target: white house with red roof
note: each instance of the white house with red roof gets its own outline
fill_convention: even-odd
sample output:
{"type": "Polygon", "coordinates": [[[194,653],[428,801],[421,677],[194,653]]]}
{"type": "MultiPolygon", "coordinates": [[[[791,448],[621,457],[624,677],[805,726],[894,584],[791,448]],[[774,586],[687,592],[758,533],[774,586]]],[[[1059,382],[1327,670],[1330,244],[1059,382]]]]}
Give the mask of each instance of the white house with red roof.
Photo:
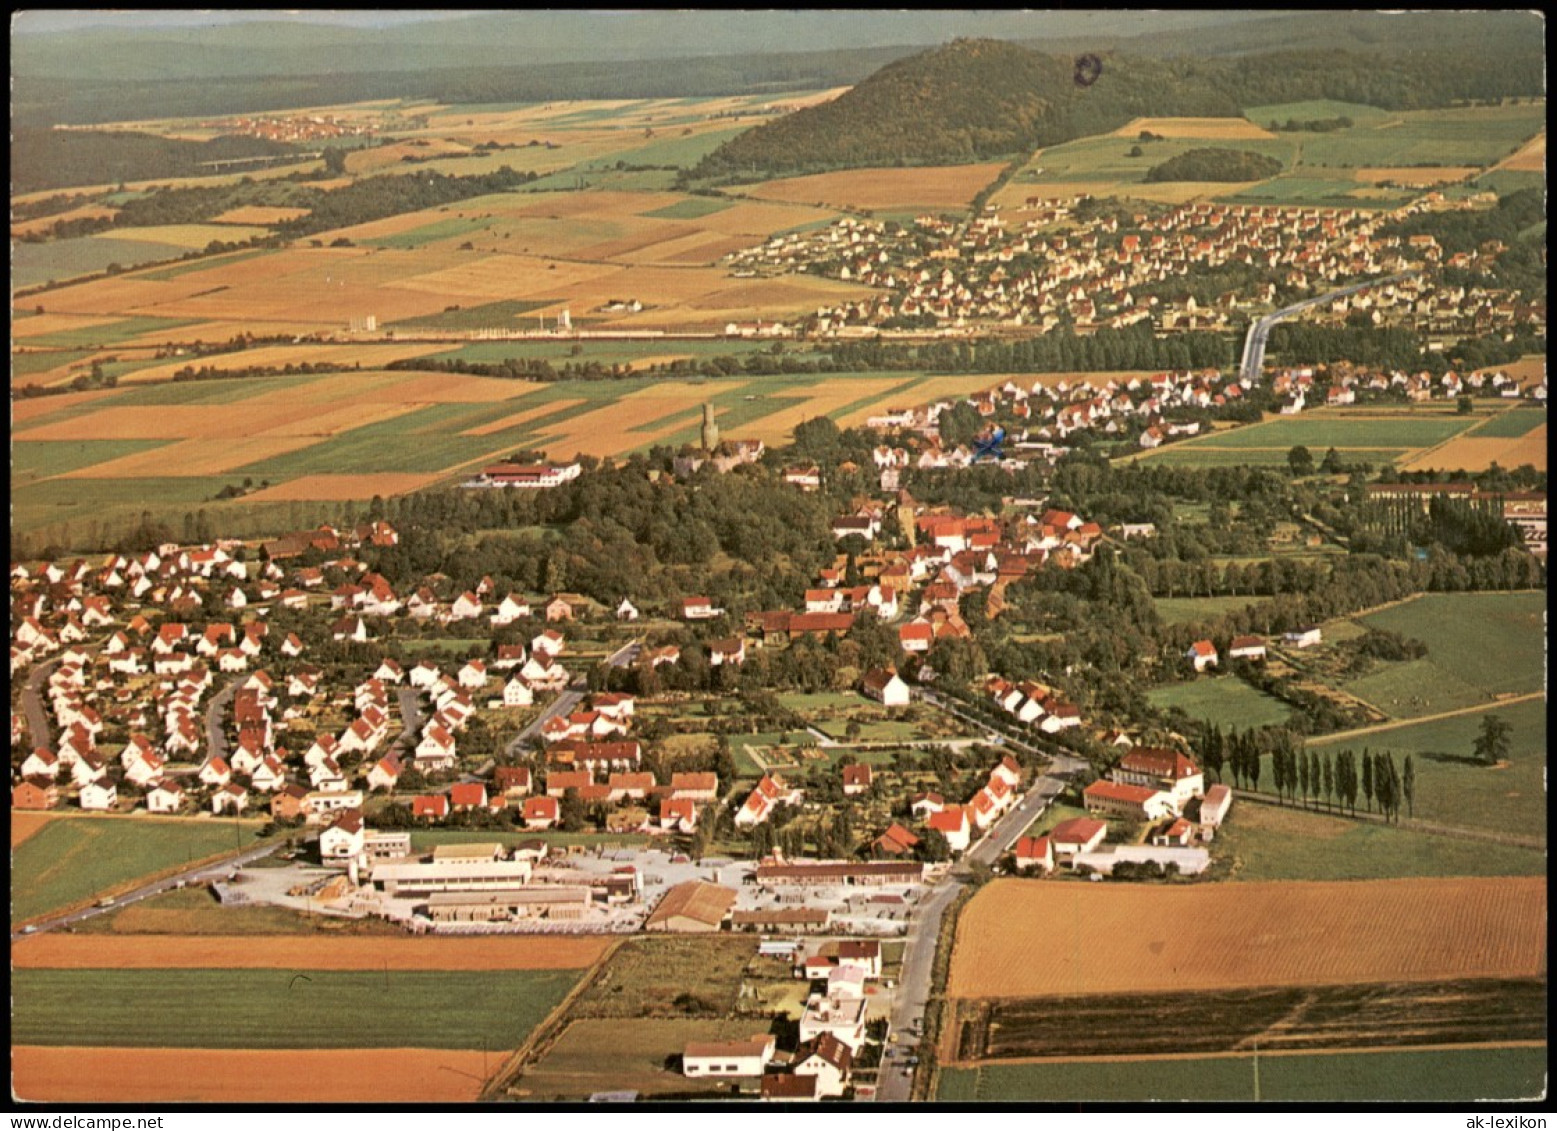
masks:
{"type": "Polygon", "coordinates": [[[1203,771],[1186,754],[1166,748],[1140,746],[1130,749],[1111,772],[1110,777],[1117,783],[1147,787],[1167,792],[1171,795],[1176,812],[1181,812],[1191,798],[1201,796],[1204,791],[1203,771]]]}
{"type": "Polygon", "coordinates": [[[949,806],[931,813],[926,823],[930,830],[941,833],[952,852],[964,852],[971,842],[971,827],[967,810],[961,806],[949,806]]]}
{"type": "Polygon", "coordinates": [[[1055,863],[1052,844],[1049,836],[1023,836],[1015,843],[1013,856],[1014,865],[1018,871],[1030,871],[1039,870],[1046,873],[1052,871],[1055,863]]]}
{"type": "Polygon", "coordinates": [[[1227,658],[1231,660],[1265,660],[1265,641],[1259,636],[1235,636],[1227,648],[1227,658]]]}
{"type": "Polygon", "coordinates": [[[1213,838],[1215,830],[1219,829],[1225,820],[1233,799],[1232,791],[1226,784],[1218,783],[1207,790],[1202,800],[1199,815],[1202,839],[1209,840],[1213,838]]]}
{"type": "Polygon", "coordinates": [[[1063,821],[1050,830],[1048,836],[1057,863],[1067,860],[1079,853],[1091,852],[1104,841],[1108,828],[1104,821],[1083,817],[1078,817],[1063,821]]]}
{"type": "Polygon", "coordinates": [[[1218,653],[1211,641],[1207,640],[1201,640],[1193,643],[1184,656],[1192,663],[1197,673],[1203,672],[1208,668],[1218,667],[1218,653]]]}
{"type": "Polygon", "coordinates": [[[1178,813],[1178,807],[1172,795],[1156,787],[1128,784],[1107,780],[1099,780],[1087,786],[1083,793],[1083,800],[1088,812],[1130,820],[1155,820],[1178,813]]]}

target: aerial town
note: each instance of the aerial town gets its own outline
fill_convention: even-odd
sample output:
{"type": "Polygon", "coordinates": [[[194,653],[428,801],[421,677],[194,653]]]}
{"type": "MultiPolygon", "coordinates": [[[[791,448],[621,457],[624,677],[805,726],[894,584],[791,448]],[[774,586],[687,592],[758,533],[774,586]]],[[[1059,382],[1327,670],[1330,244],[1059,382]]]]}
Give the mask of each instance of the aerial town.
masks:
{"type": "Polygon", "coordinates": [[[1544,56],[1518,15],[1237,14],[1226,31],[1185,12],[1119,23],[1134,76],[1106,57],[1033,45],[1077,30],[1068,13],[957,13],[968,39],[897,12],[866,34],[833,13],[706,13],[710,55],[685,60],[688,13],[427,14],[358,23],[328,13],[172,27],[245,61],[218,91],[207,63],[149,46],[166,88],[119,75],[137,40],[118,17],[16,30],[19,179],[13,183],[11,741],[13,1097],[22,1105],[655,1104],[1207,1104],[1539,1102],[1546,1090],[1546,469],[1544,56]],[[560,51],[606,19],[636,30],[638,48],[581,47],[574,75],[508,58],[515,35],[560,51]],[[1415,70],[1484,36],[1510,53],[1498,68],[1415,70]],[[365,56],[334,69],[306,36],[322,26],[365,56]],[[767,29],[801,59],[739,45],[746,29],[767,29]],[[1268,73],[1287,33],[1304,35],[1283,81],[1268,73]],[[51,96],[50,66],[87,66],[51,96]]]}

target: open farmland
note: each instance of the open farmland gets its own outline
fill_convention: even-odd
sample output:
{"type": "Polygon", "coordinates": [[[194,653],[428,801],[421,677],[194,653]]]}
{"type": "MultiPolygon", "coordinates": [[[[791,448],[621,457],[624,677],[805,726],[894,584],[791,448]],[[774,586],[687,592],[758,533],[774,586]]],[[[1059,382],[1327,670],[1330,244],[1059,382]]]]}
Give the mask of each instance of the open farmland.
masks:
{"type": "Polygon", "coordinates": [[[1216,117],[1179,117],[1175,118],[1137,118],[1114,132],[1112,136],[1135,140],[1145,131],[1167,139],[1203,139],[1212,140],[1239,139],[1268,139],[1277,136],[1246,118],[1216,117]]]}
{"type": "Polygon", "coordinates": [[[1031,997],[1270,986],[1310,986],[1483,977],[1532,978],[1543,976],[1546,962],[1546,898],[1542,878],[1433,879],[1352,883],[1302,883],[1174,886],[1034,884],[1019,880],[995,880],[968,904],[959,922],[947,993],[956,998],[1031,997]],[[1045,962],[1030,961],[1035,949],[1049,957],[1045,962]]]}
{"type": "Polygon", "coordinates": [[[138,239],[119,239],[103,236],[88,236],[38,243],[15,243],[12,248],[12,286],[22,288],[102,272],[114,264],[127,268],[178,258],[190,250],[182,244],[138,239]]]}
{"type": "Polygon", "coordinates": [[[572,1021],[538,1061],[525,1069],[509,1093],[522,1100],[583,1099],[597,1091],[631,1089],[649,1097],[657,1094],[725,1091],[731,1081],[687,1079],[679,1072],[679,1058],[689,1041],[742,1040],[767,1031],[769,1019],[758,1017],[747,1019],[639,1019],[626,1024],[618,1020],[584,1019],[572,1021]]]}
{"type": "Polygon", "coordinates": [[[760,199],[800,204],[816,203],[825,205],[886,210],[924,208],[965,209],[975,195],[997,177],[1003,167],[998,163],[959,166],[916,168],[870,168],[781,179],[745,187],[744,192],[760,199]]]}
{"type": "Polygon", "coordinates": [[[322,1049],[135,1048],[17,1045],[12,1048],[12,1084],[16,1098],[31,1102],[143,1104],[198,1103],[254,1104],[435,1103],[472,1103],[479,1097],[487,1072],[501,1060],[501,1050],[420,1048],[322,1049]]]}
{"type": "Polygon", "coordinates": [[[106,937],[49,933],[25,940],[13,949],[12,964],[15,969],[290,969],[358,971],[467,970],[569,970],[589,967],[609,948],[610,940],[603,937],[538,936],[406,937],[402,935],[343,938],[308,936],[268,939],[263,946],[235,948],[231,938],[211,935],[198,936],[149,934],[106,937]]]}
{"type": "Polygon", "coordinates": [[[944,1101],[1019,1102],[1279,1101],[1336,1102],[1462,1102],[1477,1099],[1536,1099],[1545,1093],[1547,1047],[1540,1045],[1278,1054],[1260,1053],[1197,1058],[1168,1057],[985,1064],[975,1067],[942,1069],[937,1096],[944,1101]]]}
{"type": "Polygon", "coordinates": [[[54,819],[14,848],[11,863],[11,912],[13,922],[24,921],[128,887],[151,876],[253,845],[260,821],[193,821],[80,816],[54,819]]]}
{"type": "Polygon", "coordinates": [[[1234,675],[1208,679],[1203,678],[1153,690],[1146,696],[1152,705],[1162,709],[1181,708],[1191,719],[1204,719],[1225,729],[1236,728],[1243,729],[1282,724],[1288,720],[1291,711],[1285,703],[1256,689],[1234,675]]]}

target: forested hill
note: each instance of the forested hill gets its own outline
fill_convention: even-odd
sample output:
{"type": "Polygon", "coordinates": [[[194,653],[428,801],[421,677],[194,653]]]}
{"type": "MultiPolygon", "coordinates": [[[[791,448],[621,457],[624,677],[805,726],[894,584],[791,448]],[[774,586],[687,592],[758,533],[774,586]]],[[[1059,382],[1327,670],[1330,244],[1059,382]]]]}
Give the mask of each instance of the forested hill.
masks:
{"type": "Polygon", "coordinates": [[[1030,150],[1116,129],[1137,116],[1239,116],[1244,106],[1329,97],[1399,110],[1446,105],[1462,99],[1542,94],[1543,60],[1539,41],[1524,50],[1407,52],[1386,57],[1338,50],[1291,52],[1223,59],[1158,59],[1108,55],[1095,82],[1079,83],[1075,58],[1042,54],[1002,40],[961,40],[891,63],[833,101],[797,112],[732,138],[693,169],[689,181],[716,182],[854,167],[962,163],[1030,150]]]}

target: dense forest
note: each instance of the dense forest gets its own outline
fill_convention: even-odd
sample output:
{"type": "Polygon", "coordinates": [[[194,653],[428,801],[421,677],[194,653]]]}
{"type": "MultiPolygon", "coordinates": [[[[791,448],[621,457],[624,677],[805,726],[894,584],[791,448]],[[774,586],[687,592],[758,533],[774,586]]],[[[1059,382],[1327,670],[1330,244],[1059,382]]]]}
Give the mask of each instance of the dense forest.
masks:
{"type": "Polygon", "coordinates": [[[201,167],[204,162],[253,157],[283,157],[302,151],[288,144],[257,138],[222,136],[202,142],[165,138],[137,132],[34,129],[19,127],[13,129],[11,147],[12,193],[25,193],[50,188],[191,176],[210,171],[201,167]]]}
{"type": "Polygon", "coordinates": [[[1543,58],[1538,41],[1514,50],[1467,49],[1407,52],[1386,56],[1345,51],[1279,52],[1233,59],[1110,57],[1094,83],[1079,82],[1074,59],[1041,54],[1004,41],[961,40],[892,63],[837,99],[757,127],[726,142],[697,165],[687,180],[721,182],[779,174],[879,165],[951,164],[1007,155],[1114,130],[1138,116],[1240,116],[1245,106],[1315,99],[1339,99],[1399,110],[1444,106],[1463,100],[1536,95],[1543,93],[1543,58]]]}
{"type": "Polygon", "coordinates": [[[1214,147],[1204,147],[1187,151],[1149,169],[1144,178],[1149,182],[1183,181],[1206,182],[1232,182],[1262,180],[1275,176],[1284,171],[1280,160],[1254,152],[1214,147]]]}

